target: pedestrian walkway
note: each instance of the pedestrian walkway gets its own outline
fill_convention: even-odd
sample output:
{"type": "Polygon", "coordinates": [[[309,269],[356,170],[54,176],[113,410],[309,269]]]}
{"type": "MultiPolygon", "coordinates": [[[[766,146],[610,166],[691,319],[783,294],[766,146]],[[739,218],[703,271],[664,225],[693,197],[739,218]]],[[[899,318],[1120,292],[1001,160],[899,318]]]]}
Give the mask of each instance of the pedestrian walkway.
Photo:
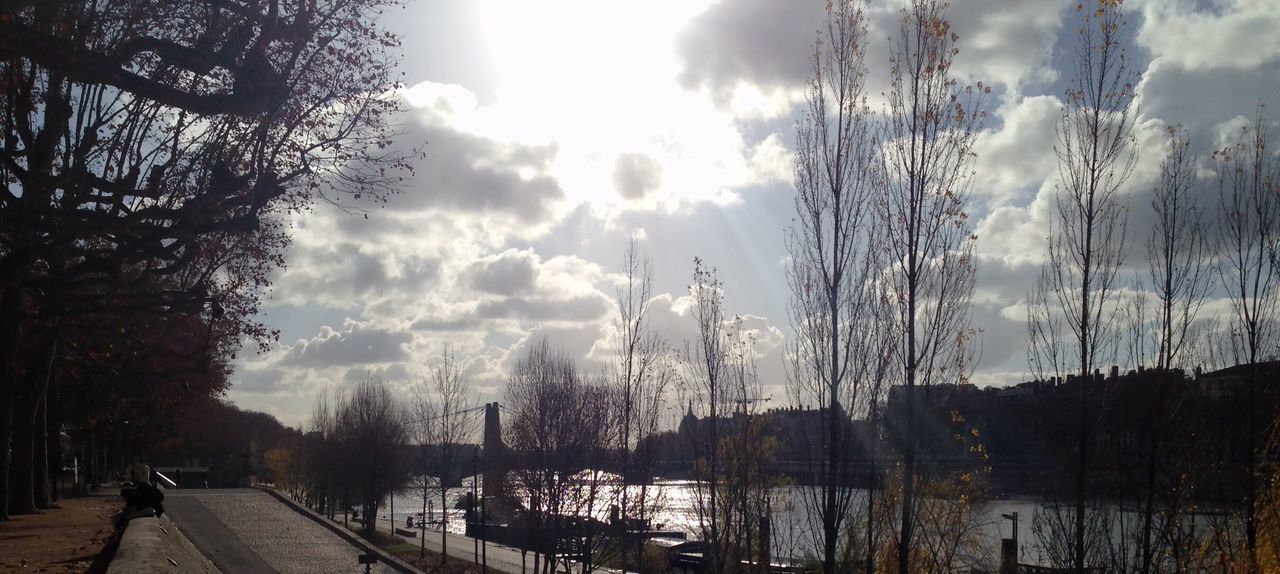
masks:
{"type": "MultiPolygon", "coordinates": [[[[225,573],[347,574],[365,571],[356,558],[362,553],[346,540],[267,493],[256,489],[194,490],[180,489],[166,491],[165,508],[169,515],[191,542],[225,573]]],[[[395,571],[380,563],[373,565],[371,572],[391,573],[395,571]]]]}
{"type": "MultiPolygon", "coordinates": [[[[525,558],[524,564],[527,568],[522,567],[522,558],[520,550],[495,543],[489,542],[481,545],[487,557],[488,568],[500,572],[510,574],[521,574],[532,569],[533,556],[530,552],[525,558]]],[[[451,560],[476,561],[476,540],[462,535],[449,533],[447,543],[448,556],[451,560]]],[[[440,555],[442,546],[441,533],[437,530],[425,530],[425,549],[440,555]]],[[[416,537],[407,537],[396,533],[399,537],[409,543],[421,546],[423,541],[420,534],[416,537]]],[[[380,530],[391,531],[393,525],[389,519],[380,519],[377,526],[380,530]]]]}
{"type": "MultiPolygon", "coordinates": [[[[496,543],[481,543],[481,549],[487,553],[487,564],[490,569],[509,574],[521,574],[532,571],[534,553],[530,552],[522,557],[521,550],[496,543]]],[[[477,561],[476,539],[461,535],[449,533],[447,537],[448,555],[451,559],[459,559],[470,562],[477,561]]],[[[425,549],[440,554],[442,545],[441,533],[437,530],[425,530],[425,549]]],[[[378,520],[378,528],[389,532],[394,525],[390,519],[383,518],[378,520]]],[[[418,537],[406,537],[397,532],[397,536],[412,544],[422,545],[421,531],[418,537]]],[[[621,574],[621,570],[601,567],[597,566],[593,571],[604,574],[621,574]]]]}

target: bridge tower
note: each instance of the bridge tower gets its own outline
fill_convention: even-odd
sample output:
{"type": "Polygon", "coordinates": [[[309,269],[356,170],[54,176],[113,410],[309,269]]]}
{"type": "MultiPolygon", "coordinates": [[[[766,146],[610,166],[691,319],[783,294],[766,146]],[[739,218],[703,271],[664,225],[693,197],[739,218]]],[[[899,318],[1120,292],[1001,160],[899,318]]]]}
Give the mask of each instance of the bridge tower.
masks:
{"type": "Polygon", "coordinates": [[[505,491],[506,450],[502,440],[499,403],[495,402],[485,404],[484,413],[484,423],[482,444],[483,488],[482,495],[486,497],[501,496],[505,491]]]}

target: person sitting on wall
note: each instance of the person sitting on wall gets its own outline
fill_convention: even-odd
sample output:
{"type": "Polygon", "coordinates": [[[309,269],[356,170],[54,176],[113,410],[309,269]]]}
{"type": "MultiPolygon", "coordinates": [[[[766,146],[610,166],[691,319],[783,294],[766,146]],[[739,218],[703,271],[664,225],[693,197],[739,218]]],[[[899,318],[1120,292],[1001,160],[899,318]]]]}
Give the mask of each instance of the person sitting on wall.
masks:
{"type": "Polygon", "coordinates": [[[119,513],[115,515],[113,521],[118,529],[129,521],[136,518],[160,516],[164,513],[162,502],[165,495],[151,483],[126,481],[122,486],[121,495],[125,502],[125,508],[119,513]]]}

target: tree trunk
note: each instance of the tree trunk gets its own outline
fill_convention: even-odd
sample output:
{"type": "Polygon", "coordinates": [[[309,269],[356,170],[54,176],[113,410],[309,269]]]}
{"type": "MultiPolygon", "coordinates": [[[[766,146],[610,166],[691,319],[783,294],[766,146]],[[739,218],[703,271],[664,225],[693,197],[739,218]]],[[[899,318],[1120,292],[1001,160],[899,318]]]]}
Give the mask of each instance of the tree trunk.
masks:
{"type": "Polygon", "coordinates": [[[441,531],[441,541],[442,547],[441,552],[442,558],[442,562],[447,562],[448,559],[447,554],[447,518],[448,514],[447,501],[447,488],[442,485],[446,484],[447,465],[442,465],[441,474],[441,488],[440,492],[441,508],[441,519],[440,523],[441,531]]]}
{"type": "Polygon", "coordinates": [[[14,395],[13,416],[12,457],[10,471],[9,510],[11,514],[31,514],[37,511],[35,496],[37,470],[36,465],[45,461],[36,458],[37,443],[36,434],[44,434],[44,420],[37,421],[37,412],[43,400],[50,374],[56,344],[52,338],[41,347],[26,379],[14,395]]]}
{"type": "Polygon", "coordinates": [[[1258,473],[1257,438],[1258,432],[1256,419],[1257,383],[1258,372],[1256,344],[1251,341],[1250,360],[1247,382],[1246,430],[1247,466],[1246,476],[1247,480],[1245,503],[1246,553],[1246,571],[1251,574],[1258,572],[1257,547],[1257,505],[1258,473]]]}
{"type": "Polygon", "coordinates": [[[45,408],[46,424],[46,446],[47,470],[50,481],[50,496],[51,502],[56,502],[59,498],[60,479],[62,466],[61,418],[59,396],[57,381],[51,378],[46,398],[45,408]]]}
{"type": "MultiPolygon", "coordinates": [[[[910,574],[910,558],[911,540],[914,526],[913,521],[914,484],[915,462],[914,446],[909,442],[904,454],[902,503],[901,510],[901,531],[898,552],[898,570],[900,574],[910,574]]],[[[908,406],[909,412],[912,407],[908,406]]],[[[912,395],[908,391],[908,396],[912,395]]]]}
{"type": "Polygon", "coordinates": [[[870,477],[867,492],[866,550],[865,563],[865,574],[874,574],[875,570],[875,544],[874,521],[874,495],[876,484],[874,465],[872,465],[870,477]]]}
{"type": "Polygon", "coordinates": [[[16,359],[22,333],[21,311],[18,290],[12,288],[0,295],[0,520],[8,519],[9,478],[13,404],[13,395],[18,386],[16,359]]]}
{"type": "MultiPolygon", "coordinates": [[[[903,484],[901,510],[901,530],[898,551],[898,574],[910,574],[910,554],[914,524],[913,523],[914,488],[916,453],[914,435],[914,405],[915,401],[914,368],[909,367],[906,390],[906,403],[905,446],[903,456],[903,484]]],[[[910,345],[914,353],[914,340],[910,345]]]]}
{"type": "Polygon", "coordinates": [[[27,409],[29,400],[26,396],[29,392],[20,392],[15,396],[12,420],[11,457],[9,472],[9,514],[14,515],[32,514],[36,512],[34,497],[33,471],[34,457],[34,409],[27,409]]]}
{"type": "Polygon", "coordinates": [[[49,479],[50,475],[49,468],[47,409],[47,389],[44,397],[40,400],[35,417],[34,426],[34,474],[33,497],[37,509],[48,509],[52,506],[50,496],[49,479]]]}
{"type": "Polygon", "coordinates": [[[827,409],[828,429],[827,476],[825,476],[823,530],[824,528],[823,569],[825,574],[835,574],[839,523],[843,516],[838,516],[836,507],[837,467],[843,448],[839,435],[842,410],[838,399],[840,370],[839,361],[839,298],[835,287],[826,292],[830,304],[831,322],[829,392],[827,409]]]}
{"type": "Polygon", "coordinates": [[[429,489],[426,484],[425,463],[424,466],[424,473],[422,477],[424,485],[422,500],[422,516],[421,523],[418,525],[421,531],[420,538],[420,549],[419,558],[425,558],[425,539],[427,530],[426,525],[429,518],[428,509],[429,489]]]}
{"type": "Polygon", "coordinates": [[[1080,413],[1078,433],[1078,455],[1075,482],[1076,495],[1074,525],[1073,564],[1076,574],[1084,574],[1086,565],[1085,533],[1086,522],[1085,512],[1088,454],[1090,432],[1088,422],[1088,391],[1091,378],[1086,369],[1081,380],[1080,413]]]}
{"type": "Polygon", "coordinates": [[[0,521],[9,519],[8,504],[10,459],[9,455],[11,439],[12,419],[12,405],[11,394],[8,387],[0,388],[0,521]]]}
{"type": "Polygon", "coordinates": [[[1142,559],[1140,573],[1145,574],[1150,574],[1152,567],[1153,552],[1152,547],[1152,533],[1154,518],[1154,502],[1156,488],[1159,440],[1157,432],[1152,430],[1150,437],[1146,474],[1146,497],[1143,515],[1142,538],[1141,543],[1142,559]]]}

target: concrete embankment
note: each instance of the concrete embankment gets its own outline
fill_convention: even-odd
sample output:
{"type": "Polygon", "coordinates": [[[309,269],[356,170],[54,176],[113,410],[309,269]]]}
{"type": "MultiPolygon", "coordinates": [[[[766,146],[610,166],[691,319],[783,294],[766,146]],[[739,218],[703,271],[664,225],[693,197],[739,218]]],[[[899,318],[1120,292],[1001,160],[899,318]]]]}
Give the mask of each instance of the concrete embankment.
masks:
{"type": "Polygon", "coordinates": [[[220,572],[181,532],[167,516],[132,519],[129,523],[122,536],[115,554],[107,570],[108,574],[141,574],[164,573],[201,574],[216,574],[220,572]]]}

